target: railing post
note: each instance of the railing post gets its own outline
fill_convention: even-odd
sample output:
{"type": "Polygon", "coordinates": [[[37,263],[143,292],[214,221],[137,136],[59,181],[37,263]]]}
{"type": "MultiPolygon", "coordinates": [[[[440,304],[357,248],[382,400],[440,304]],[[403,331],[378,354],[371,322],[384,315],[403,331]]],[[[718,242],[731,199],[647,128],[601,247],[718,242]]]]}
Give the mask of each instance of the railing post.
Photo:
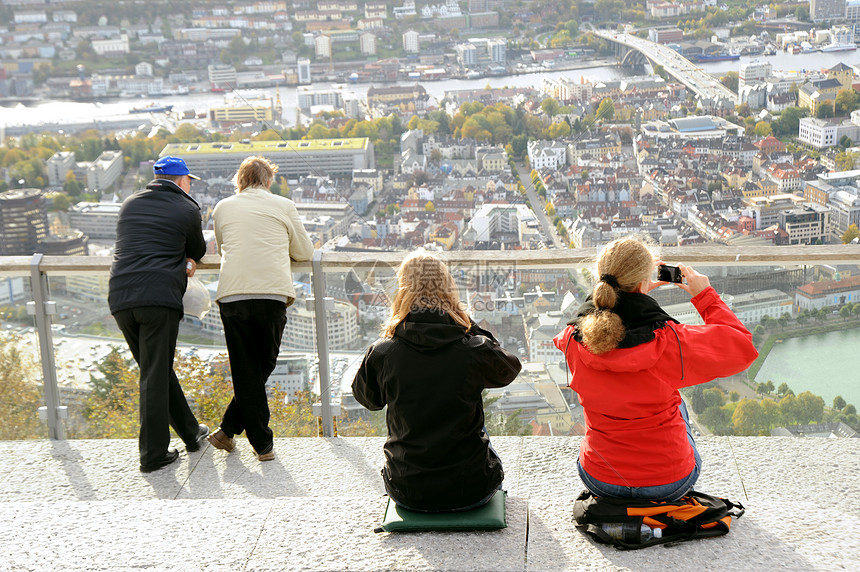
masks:
{"type": "Polygon", "coordinates": [[[318,371],[320,386],[320,394],[323,437],[334,437],[334,430],[331,401],[331,385],[330,380],[326,309],[327,301],[325,297],[325,279],[321,261],[322,254],[321,250],[315,250],[312,259],[312,276],[314,300],[316,339],[317,343],[318,371]]]}
{"type": "Polygon", "coordinates": [[[56,314],[56,302],[48,300],[47,277],[39,271],[43,254],[35,253],[30,264],[30,273],[31,289],[34,301],[27,303],[28,312],[35,316],[40,348],[41,363],[44,383],[45,415],[49,430],[49,438],[57,440],[65,439],[62,419],[67,417],[67,408],[59,405],[59,394],[53,348],[50,314],[56,314]]]}

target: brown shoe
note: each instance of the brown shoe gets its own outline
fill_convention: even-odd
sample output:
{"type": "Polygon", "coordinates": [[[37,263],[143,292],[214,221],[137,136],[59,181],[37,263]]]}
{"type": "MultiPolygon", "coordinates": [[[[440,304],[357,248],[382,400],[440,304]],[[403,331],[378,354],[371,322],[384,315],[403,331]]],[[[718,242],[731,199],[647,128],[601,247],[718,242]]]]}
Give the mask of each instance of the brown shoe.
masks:
{"type": "Polygon", "coordinates": [[[225,451],[230,452],[235,448],[235,443],[233,438],[226,435],[224,431],[219,428],[214,432],[208,435],[207,439],[214,447],[225,451]]]}
{"type": "Polygon", "coordinates": [[[269,461],[274,460],[275,456],[274,452],[275,451],[271,450],[269,452],[261,454],[257,454],[258,460],[261,462],[269,461]]]}

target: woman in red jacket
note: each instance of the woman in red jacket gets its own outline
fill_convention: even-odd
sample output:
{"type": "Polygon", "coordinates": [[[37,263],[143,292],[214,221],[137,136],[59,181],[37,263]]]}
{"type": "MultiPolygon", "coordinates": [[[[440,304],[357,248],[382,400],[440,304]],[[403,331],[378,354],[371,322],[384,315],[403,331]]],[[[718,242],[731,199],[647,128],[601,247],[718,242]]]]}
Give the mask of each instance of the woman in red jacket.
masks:
{"type": "Polygon", "coordinates": [[[599,281],[572,323],[553,340],[564,353],[572,376],[571,386],[583,406],[587,430],[580,446],[578,469],[584,485],[597,496],[677,501],[695,485],[702,464],[691,434],[687,412],[678,388],[699,384],[745,370],[757,356],[750,333],[719,297],[706,277],[688,266],[679,265],[684,282],[676,285],[691,294],[691,301],[706,324],[697,326],[683,325],[666,313],[647,292],[667,282],[651,281],[655,266],[660,263],[642,241],[634,237],[615,240],[607,245],[597,260],[599,281]]]}

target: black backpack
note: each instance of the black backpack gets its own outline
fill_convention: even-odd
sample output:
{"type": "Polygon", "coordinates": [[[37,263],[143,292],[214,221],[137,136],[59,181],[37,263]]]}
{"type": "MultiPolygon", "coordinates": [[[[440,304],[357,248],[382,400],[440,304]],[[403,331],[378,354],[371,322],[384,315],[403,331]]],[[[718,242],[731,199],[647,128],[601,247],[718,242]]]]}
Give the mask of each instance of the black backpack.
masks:
{"type": "Polygon", "coordinates": [[[600,542],[614,545],[617,549],[626,550],[638,549],[663,543],[670,543],[724,535],[730,531],[732,517],[738,518],[744,514],[745,508],[739,503],[695,491],[691,491],[678,501],[671,502],[601,497],[596,497],[588,491],[583,491],[574,503],[574,517],[577,529],[600,542]],[[639,535],[639,529],[643,524],[653,529],[660,529],[661,538],[652,537],[643,540],[639,535]],[[625,525],[625,532],[621,538],[616,534],[610,535],[602,525],[625,525]]]}

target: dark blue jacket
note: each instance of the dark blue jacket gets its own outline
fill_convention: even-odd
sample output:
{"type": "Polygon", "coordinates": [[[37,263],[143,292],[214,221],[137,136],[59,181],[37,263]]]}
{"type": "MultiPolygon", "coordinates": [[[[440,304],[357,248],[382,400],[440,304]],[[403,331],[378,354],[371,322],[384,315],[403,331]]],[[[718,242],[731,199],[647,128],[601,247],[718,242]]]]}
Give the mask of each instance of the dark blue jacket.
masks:
{"type": "Polygon", "coordinates": [[[116,243],[110,275],[108,302],[112,314],[122,310],[150,306],[167,307],[183,311],[182,299],[187,285],[186,257],[199,261],[207,250],[201,227],[201,216],[198,204],[175,183],[162,179],[156,179],[148,184],[146,189],[129,197],[122,205],[118,218],[116,243]]]}

